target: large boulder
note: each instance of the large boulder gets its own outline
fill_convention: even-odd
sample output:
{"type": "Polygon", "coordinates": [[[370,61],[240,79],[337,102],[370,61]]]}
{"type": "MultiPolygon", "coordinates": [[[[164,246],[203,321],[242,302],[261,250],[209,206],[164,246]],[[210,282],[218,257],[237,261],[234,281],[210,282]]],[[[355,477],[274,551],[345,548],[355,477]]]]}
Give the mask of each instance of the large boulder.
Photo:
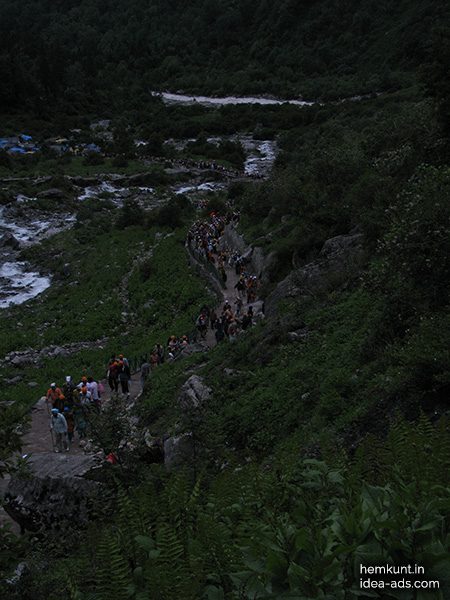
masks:
{"type": "Polygon", "coordinates": [[[165,467],[168,471],[187,466],[192,464],[195,454],[195,447],[192,435],[188,434],[182,434],[180,435],[174,435],[165,440],[164,445],[164,463],[165,467]]]}
{"type": "Polygon", "coordinates": [[[265,316],[270,317],[276,316],[278,303],[283,300],[294,298],[306,297],[312,294],[329,289],[336,289],[342,281],[343,277],[356,268],[360,262],[363,250],[362,245],[363,234],[359,233],[338,236],[326,241],[317,259],[301,268],[297,269],[280,282],[272,293],[265,300],[265,316]]]}
{"type": "Polygon", "coordinates": [[[259,246],[248,245],[244,237],[237,233],[234,224],[230,224],[225,229],[224,234],[222,237],[222,248],[230,247],[238,251],[242,257],[245,263],[249,265],[251,271],[257,275],[260,280],[263,280],[268,268],[272,263],[276,255],[274,251],[265,256],[262,250],[259,246]]]}
{"type": "Polygon", "coordinates": [[[97,459],[93,456],[68,455],[64,454],[37,454],[31,456],[24,470],[12,476],[4,497],[4,507],[8,514],[24,529],[37,532],[40,528],[59,527],[63,522],[70,523],[83,524],[88,521],[89,513],[94,501],[102,486],[99,482],[88,478],[93,477],[98,466],[97,459]]]}
{"type": "Polygon", "coordinates": [[[185,413],[198,408],[207,400],[211,393],[211,389],[204,384],[203,378],[197,375],[192,375],[181,388],[179,398],[180,409],[185,413]]]}
{"type": "Polygon", "coordinates": [[[195,467],[195,461],[203,456],[207,450],[202,442],[195,435],[198,425],[203,421],[203,414],[204,404],[211,394],[212,390],[204,384],[203,378],[197,375],[192,375],[184,384],[180,390],[179,399],[179,403],[182,416],[182,429],[179,423],[175,432],[164,438],[164,462],[166,469],[171,470],[182,467],[187,468],[195,467]]]}
{"type": "Polygon", "coordinates": [[[175,357],[175,361],[181,360],[183,358],[192,354],[196,354],[202,352],[208,352],[209,347],[206,343],[201,340],[197,340],[197,341],[189,343],[186,347],[182,348],[179,354],[175,357]]]}

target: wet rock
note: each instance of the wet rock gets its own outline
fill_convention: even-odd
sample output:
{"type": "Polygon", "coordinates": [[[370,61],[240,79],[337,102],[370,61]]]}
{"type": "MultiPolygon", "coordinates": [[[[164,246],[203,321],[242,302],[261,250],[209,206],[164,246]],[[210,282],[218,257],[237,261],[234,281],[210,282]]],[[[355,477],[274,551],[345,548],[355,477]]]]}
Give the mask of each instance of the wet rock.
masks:
{"type": "Polygon", "coordinates": [[[174,360],[180,360],[185,357],[189,355],[207,351],[210,348],[207,344],[201,341],[196,341],[198,342],[193,342],[181,350],[181,352],[176,356],[174,360]]]}
{"type": "Polygon", "coordinates": [[[248,372],[226,368],[223,372],[225,376],[231,377],[244,375],[248,375],[248,372]]]}
{"type": "Polygon", "coordinates": [[[66,193],[61,190],[54,188],[51,189],[40,191],[37,195],[37,198],[44,199],[62,199],[66,197],[66,193]]]}
{"type": "Polygon", "coordinates": [[[4,401],[0,402],[0,411],[4,411],[6,410],[15,404],[15,402],[13,401],[4,401]]]}
{"type": "Polygon", "coordinates": [[[71,178],[72,183],[77,186],[85,188],[86,187],[90,187],[95,186],[99,184],[99,180],[98,179],[93,177],[88,177],[76,176],[71,178]]]}
{"type": "Polygon", "coordinates": [[[47,400],[46,396],[42,396],[33,406],[31,410],[39,412],[46,410],[47,408],[47,400]]]}
{"type": "Polygon", "coordinates": [[[13,366],[17,367],[24,366],[22,365],[33,363],[33,358],[29,355],[25,354],[27,355],[15,355],[10,361],[13,366]]]}
{"type": "Polygon", "coordinates": [[[19,250],[21,246],[19,241],[11,234],[4,234],[0,239],[0,248],[10,248],[14,250],[19,250]]]}
{"type": "Polygon", "coordinates": [[[299,342],[302,341],[306,341],[310,336],[310,331],[307,329],[303,329],[296,331],[288,332],[287,336],[290,341],[295,341],[299,342]]]}
{"type": "Polygon", "coordinates": [[[70,454],[36,454],[29,459],[24,473],[18,473],[12,476],[5,494],[5,510],[24,530],[37,531],[43,528],[57,528],[64,524],[76,523],[81,524],[87,523],[93,503],[102,486],[98,481],[93,480],[98,462],[91,456],[68,455],[70,454]]]}
{"type": "Polygon", "coordinates": [[[51,355],[53,357],[57,357],[59,356],[64,358],[70,356],[70,352],[66,349],[60,347],[56,347],[58,348],[55,348],[51,355]]]}
{"type": "Polygon", "coordinates": [[[222,239],[222,246],[236,249],[241,255],[245,263],[250,264],[250,270],[257,274],[259,279],[263,279],[268,268],[272,263],[275,257],[275,252],[270,253],[266,258],[260,246],[252,246],[248,245],[244,238],[236,232],[233,225],[225,227],[225,232],[222,239]]]}

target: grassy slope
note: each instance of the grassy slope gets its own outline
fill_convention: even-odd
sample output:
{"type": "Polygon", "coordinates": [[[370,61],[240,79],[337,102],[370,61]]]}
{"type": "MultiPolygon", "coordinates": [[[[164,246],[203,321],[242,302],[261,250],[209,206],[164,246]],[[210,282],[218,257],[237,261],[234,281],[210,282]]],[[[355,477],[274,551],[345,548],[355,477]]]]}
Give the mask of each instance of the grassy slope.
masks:
{"type": "Polygon", "coordinates": [[[172,331],[179,335],[190,330],[198,307],[211,299],[199,277],[190,270],[184,250],[185,229],[181,229],[155,243],[156,229],[150,230],[138,227],[130,227],[121,232],[113,228],[109,233],[77,226],[73,230],[57,235],[27,253],[27,258],[33,258],[37,265],[43,264],[58,276],[63,265],[70,262],[71,275],[67,278],[60,278],[36,300],[23,305],[3,310],[0,316],[1,339],[0,354],[32,348],[38,350],[53,344],[60,345],[81,342],[94,343],[92,349],[79,352],[69,358],[41,359],[39,369],[28,366],[18,369],[3,364],[2,375],[10,378],[22,372],[22,383],[6,389],[5,399],[20,399],[29,395],[28,381],[37,381],[43,394],[51,380],[62,382],[68,373],[75,379],[91,372],[96,377],[102,377],[110,355],[119,351],[134,357],[146,352],[158,341],[164,343],[172,331]],[[139,258],[147,255],[150,248],[154,248],[154,257],[149,264],[157,264],[150,276],[143,276],[139,266],[139,258]],[[95,340],[110,339],[104,349],[95,349],[95,340]],[[142,306],[152,299],[156,301],[148,308],[142,306]],[[124,304],[121,293],[129,304],[124,304]]]}

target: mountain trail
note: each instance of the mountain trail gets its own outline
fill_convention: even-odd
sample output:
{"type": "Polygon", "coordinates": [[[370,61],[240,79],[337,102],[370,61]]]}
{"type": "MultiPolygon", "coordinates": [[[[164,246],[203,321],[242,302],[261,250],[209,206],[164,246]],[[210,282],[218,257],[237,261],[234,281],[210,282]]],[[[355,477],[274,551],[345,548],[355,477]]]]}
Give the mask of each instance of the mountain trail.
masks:
{"type": "MultiPolygon", "coordinates": [[[[31,413],[29,427],[23,435],[23,443],[21,456],[25,457],[35,454],[52,454],[54,450],[54,441],[50,430],[51,410],[51,402],[46,399],[45,395],[47,390],[42,390],[43,394],[33,407],[31,413]]],[[[227,279],[226,286],[223,290],[223,297],[218,303],[215,309],[217,316],[221,315],[224,306],[227,300],[234,315],[238,294],[235,286],[241,277],[236,274],[235,268],[227,264],[224,266],[227,279]]],[[[131,404],[141,394],[140,370],[132,374],[130,385],[130,395],[128,399],[124,398],[125,404],[131,404]]],[[[74,439],[69,445],[69,451],[66,455],[85,455],[84,443],[80,447],[80,438],[75,430],[74,439]]],[[[209,324],[204,341],[210,348],[216,345],[215,330],[209,324]]],[[[100,379],[105,391],[102,395],[102,406],[108,403],[112,396],[107,379],[100,379]]],[[[11,523],[13,532],[17,530],[17,524],[15,524],[0,506],[0,521],[11,523]]],[[[9,475],[2,480],[0,487],[0,493],[5,491],[9,481],[9,475]]],[[[241,316],[251,305],[246,302],[246,298],[242,298],[241,316]]],[[[105,356],[105,373],[107,368],[108,357],[105,356]]],[[[89,441],[89,425],[86,437],[89,441]]],[[[62,386],[62,381],[57,383],[62,386]]],[[[20,458],[17,453],[16,458],[20,458]]]]}

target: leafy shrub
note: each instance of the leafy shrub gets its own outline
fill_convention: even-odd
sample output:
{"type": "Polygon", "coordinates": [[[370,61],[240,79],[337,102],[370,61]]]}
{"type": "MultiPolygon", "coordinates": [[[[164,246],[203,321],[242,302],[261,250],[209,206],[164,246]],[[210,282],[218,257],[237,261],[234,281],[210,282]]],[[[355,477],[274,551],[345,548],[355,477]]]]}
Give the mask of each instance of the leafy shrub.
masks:
{"type": "Polygon", "coordinates": [[[371,273],[372,284],[385,295],[397,309],[401,318],[406,319],[419,308],[437,308],[447,303],[447,282],[450,276],[450,241],[447,233],[450,227],[450,170],[441,168],[423,167],[419,172],[417,178],[405,190],[396,203],[391,206],[388,212],[392,225],[379,246],[379,259],[374,263],[371,273]]]}
{"type": "Polygon", "coordinates": [[[90,151],[89,151],[83,160],[83,165],[86,166],[94,166],[103,165],[105,161],[103,156],[100,152],[90,151]]]}
{"type": "Polygon", "coordinates": [[[129,163],[127,158],[123,155],[117,154],[119,155],[115,155],[111,161],[111,165],[114,167],[119,168],[127,168],[129,163]]]}
{"type": "Polygon", "coordinates": [[[131,198],[124,199],[123,205],[119,211],[115,223],[115,227],[120,230],[122,230],[130,226],[142,226],[145,221],[145,213],[136,200],[131,198]]]}

